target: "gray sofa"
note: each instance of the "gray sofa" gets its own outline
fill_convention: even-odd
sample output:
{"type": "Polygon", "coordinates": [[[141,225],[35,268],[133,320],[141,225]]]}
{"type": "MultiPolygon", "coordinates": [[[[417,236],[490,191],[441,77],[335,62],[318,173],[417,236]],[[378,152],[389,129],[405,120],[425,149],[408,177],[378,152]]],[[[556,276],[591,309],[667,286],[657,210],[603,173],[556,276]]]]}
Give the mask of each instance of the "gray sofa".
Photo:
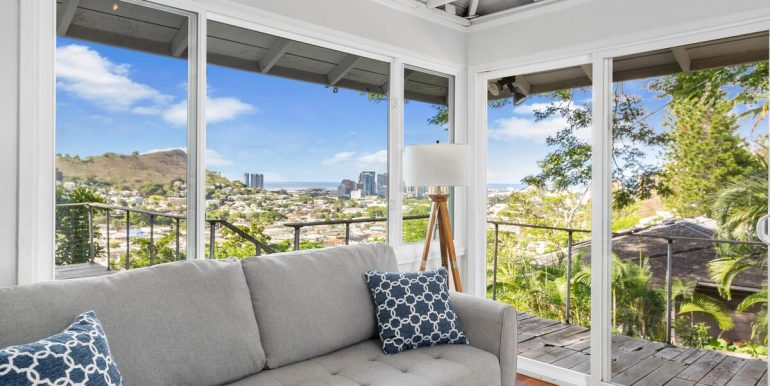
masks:
{"type": "Polygon", "coordinates": [[[418,349],[390,356],[383,355],[377,335],[374,308],[363,277],[367,270],[398,271],[393,249],[384,245],[359,245],[221,261],[202,260],[171,263],[94,278],[50,282],[0,289],[0,347],[34,341],[61,331],[80,313],[94,309],[104,326],[115,359],[127,385],[380,385],[514,385],[516,365],[516,312],[511,306],[453,292],[452,301],[471,345],[449,345],[418,349]]]}

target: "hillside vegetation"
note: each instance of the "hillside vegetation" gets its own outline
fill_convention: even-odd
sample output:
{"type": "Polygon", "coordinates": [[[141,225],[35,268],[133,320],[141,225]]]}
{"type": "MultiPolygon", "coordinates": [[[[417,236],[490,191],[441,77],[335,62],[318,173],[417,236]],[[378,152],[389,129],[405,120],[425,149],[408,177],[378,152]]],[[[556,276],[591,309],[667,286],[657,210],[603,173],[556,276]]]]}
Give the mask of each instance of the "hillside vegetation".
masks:
{"type": "MultiPolygon", "coordinates": [[[[100,156],[87,157],[81,158],[77,156],[57,155],[56,160],[57,180],[64,182],[86,182],[135,190],[150,184],[167,186],[177,182],[185,182],[187,155],[183,150],[168,150],[143,154],[135,153],[128,155],[112,153],[106,153],[100,156]]],[[[207,171],[207,183],[230,184],[229,180],[215,172],[207,171]]]]}

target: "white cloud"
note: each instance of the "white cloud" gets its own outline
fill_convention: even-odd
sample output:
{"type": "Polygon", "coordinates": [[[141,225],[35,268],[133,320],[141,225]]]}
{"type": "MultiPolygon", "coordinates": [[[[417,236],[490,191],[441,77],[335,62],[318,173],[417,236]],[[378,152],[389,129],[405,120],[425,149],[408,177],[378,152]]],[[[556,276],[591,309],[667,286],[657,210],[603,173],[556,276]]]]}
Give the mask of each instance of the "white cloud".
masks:
{"type": "Polygon", "coordinates": [[[206,149],[206,161],[207,167],[217,167],[228,166],[233,165],[233,161],[225,157],[220,153],[215,150],[211,149],[206,149]]]}
{"type": "Polygon", "coordinates": [[[129,78],[130,65],[114,63],[94,50],[85,46],[73,44],[56,48],[56,71],[58,88],[95,104],[106,111],[126,111],[132,108],[140,108],[137,104],[146,103],[152,106],[169,103],[172,98],[149,86],[134,81],[129,78]]]}
{"type": "MultiPolygon", "coordinates": [[[[214,124],[234,119],[243,114],[255,111],[257,109],[252,105],[233,97],[208,97],[206,107],[206,117],[207,123],[214,124]]],[[[183,126],[187,124],[187,101],[181,101],[168,109],[162,113],[162,118],[168,123],[176,125],[183,126]]]]}
{"type": "Polygon", "coordinates": [[[355,154],[355,152],[341,152],[336,154],[329,158],[325,159],[321,161],[322,165],[329,166],[335,166],[343,163],[351,159],[355,154]]]}
{"type": "MultiPolygon", "coordinates": [[[[546,103],[533,103],[533,104],[517,106],[514,110],[513,116],[496,120],[493,125],[489,128],[489,137],[494,140],[505,141],[512,141],[521,139],[531,141],[538,144],[544,144],[547,137],[555,135],[561,130],[570,127],[567,119],[559,115],[555,115],[539,121],[535,119],[534,112],[545,108],[551,104],[546,103]]],[[[590,141],[591,135],[590,128],[584,128],[576,132],[577,137],[585,141],[590,141]]]]}
{"type": "Polygon", "coordinates": [[[387,150],[383,149],[372,153],[363,155],[359,157],[356,164],[362,166],[360,167],[365,167],[377,169],[386,169],[388,157],[387,150]]]}

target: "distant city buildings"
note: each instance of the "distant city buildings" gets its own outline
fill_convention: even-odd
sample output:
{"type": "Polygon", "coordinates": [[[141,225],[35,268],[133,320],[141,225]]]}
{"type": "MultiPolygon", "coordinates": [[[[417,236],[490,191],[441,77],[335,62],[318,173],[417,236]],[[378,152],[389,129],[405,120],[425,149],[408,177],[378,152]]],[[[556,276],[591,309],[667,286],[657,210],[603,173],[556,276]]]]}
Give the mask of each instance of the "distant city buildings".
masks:
{"type": "Polygon", "coordinates": [[[264,174],[248,173],[244,173],[244,183],[246,187],[251,188],[255,188],[264,189],[264,174]]]}
{"type": "Polygon", "coordinates": [[[337,187],[336,195],[339,197],[356,198],[361,198],[369,196],[373,196],[386,197],[388,188],[388,174],[384,173],[378,174],[373,171],[362,171],[359,175],[357,182],[349,179],[343,179],[337,187]]]}
{"type": "Polygon", "coordinates": [[[343,179],[337,189],[337,197],[350,197],[352,192],[356,190],[356,184],[354,181],[347,179],[343,179]]]}
{"type": "Polygon", "coordinates": [[[388,175],[387,173],[383,173],[381,174],[377,174],[377,179],[376,183],[377,187],[377,195],[381,197],[385,197],[387,196],[388,184],[388,175]]]}
{"type": "Polygon", "coordinates": [[[362,196],[372,196],[377,195],[377,191],[376,174],[374,171],[364,171],[360,173],[359,178],[358,184],[360,185],[360,190],[362,190],[362,196]]]}

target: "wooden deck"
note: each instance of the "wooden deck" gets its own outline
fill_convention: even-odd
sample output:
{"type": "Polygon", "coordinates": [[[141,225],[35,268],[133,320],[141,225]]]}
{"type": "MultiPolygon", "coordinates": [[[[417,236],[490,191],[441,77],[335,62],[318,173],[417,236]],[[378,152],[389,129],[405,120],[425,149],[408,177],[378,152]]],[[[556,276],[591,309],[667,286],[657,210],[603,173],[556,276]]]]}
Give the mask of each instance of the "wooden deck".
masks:
{"type": "Polygon", "coordinates": [[[108,271],[106,266],[101,264],[88,262],[88,263],[73,264],[71,265],[56,266],[55,271],[55,280],[64,280],[78,278],[100,276],[106,275],[116,272],[114,271],[108,271]]]}
{"type": "MultiPolygon", "coordinates": [[[[612,377],[613,383],[630,386],[742,386],[767,385],[767,361],[726,355],[715,351],[679,347],[656,342],[650,342],[625,336],[612,336],[612,377]]],[[[520,356],[585,373],[589,373],[590,345],[590,330],[583,327],[562,324],[557,321],[538,318],[524,313],[519,313],[518,349],[520,356]]]]}

